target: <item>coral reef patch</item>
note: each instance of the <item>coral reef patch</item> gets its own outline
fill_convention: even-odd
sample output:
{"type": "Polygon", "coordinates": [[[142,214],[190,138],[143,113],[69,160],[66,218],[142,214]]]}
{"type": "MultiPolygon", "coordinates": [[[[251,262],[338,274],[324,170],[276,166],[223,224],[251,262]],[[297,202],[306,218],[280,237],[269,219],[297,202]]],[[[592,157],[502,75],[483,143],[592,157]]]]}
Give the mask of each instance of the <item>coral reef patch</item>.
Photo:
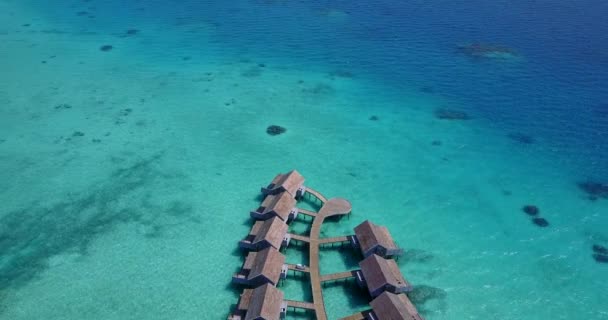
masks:
{"type": "Polygon", "coordinates": [[[599,263],[608,263],[608,255],[594,254],[592,255],[595,261],[599,263]]]}
{"type": "Polygon", "coordinates": [[[597,244],[593,244],[592,249],[593,251],[592,256],[596,262],[601,263],[608,263],[608,248],[602,245],[597,244]]]}
{"type": "Polygon", "coordinates": [[[83,188],[81,192],[75,192],[47,203],[32,202],[20,208],[4,212],[0,219],[0,249],[3,259],[0,265],[0,293],[8,289],[18,288],[35,279],[51,265],[50,261],[55,256],[65,254],[87,255],[90,245],[100,236],[109,232],[119,225],[132,223],[138,225],[145,233],[141,235],[147,238],[161,237],[175,226],[198,224],[200,220],[192,204],[177,196],[170,195],[172,188],[186,179],[186,175],[180,172],[168,171],[162,166],[163,151],[117,166],[103,181],[93,183],[90,188],[83,188]],[[153,188],[167,194],[167,198],[159,202],[149,196],[147,191],[153,188]]]}
{"type": "Polygon", "coordinates": [[[608,199],[608,184],[590,180],[577,183],[578,187],[585,192],[586,192],[590,200],[596,200],[600,198],[608,199]]]}
{"type": "Polygon", "coordinates": [[[525,205],[522,209],[525,213],[531,216],[535,216],[539,214],[540,211],[538,207],[534,205],[525,205]]]}
{"type": "Polygon", "coordinates": [[[435,110],[434,114],[436,118],[444,120],[468,120],[471,118],[470,117],[466,112],[452,109],[440,108],[435,110]]]}
{"type": "Polygon", "coordinates": [[[533,218],[532,221],[536,226],[541,227],[547,227],[549,226],[549,222],[545,219],[544,218],[536,217],[537,218],[533,218]]]}
{"type": "Polygon", "coordinates": [[[605,247],[601,245],[595,244],[592,246],[592,250],[596,253],[599,254],[608,255],[608,248],[605,247]]]}
{"type": "Polygon", "coordinates": [[[283,127],[276,125],[271,125],[267,127],[266,131],[268,135],[274,136],[279,135],[285,133],[287,129],[283,127]]]}
{"type": "Polygon", "coordinates": [[[64,104],[59,104],[54,107],[54,108],[58,110],[61,109],[71,109],[72,107],[71,105],[63,103],[64,104]]]}

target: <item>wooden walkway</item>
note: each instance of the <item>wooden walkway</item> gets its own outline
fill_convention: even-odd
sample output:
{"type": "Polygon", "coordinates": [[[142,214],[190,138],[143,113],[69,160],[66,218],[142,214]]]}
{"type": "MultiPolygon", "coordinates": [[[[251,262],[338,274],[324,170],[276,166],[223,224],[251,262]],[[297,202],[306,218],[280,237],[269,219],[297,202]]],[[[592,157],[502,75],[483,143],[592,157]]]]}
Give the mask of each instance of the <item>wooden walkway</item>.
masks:
{"type": "MultiPolygon", "coordinates": [[[[319,211],[313,222],[310,234],[309,250],[310,268],[310,275],[313,298],[313,302],[315,307],[316,320],[327,320],[321,284],[321,278],[319,266],[319,238],[321,226],[325,218],[333,216],[345,215],[350,213],[352,209],[351,205],[347,200],[339,198],[333,198],[328,201],[324,201],[322,208],[319,211]]],[[[321,194],[314,195],[322,201],[325,199],[321,194]]],[[[311,192],[311,189],[307,188],[307,192],[311,192]]]]}
{"type": "MultiPolygon", "coordinates": [[[[289,275],[290,270],[295,278],[309,276],[313,302],[284,299],[283,293],[270,284],[265,285],[262,299],[251,299],[253,289],[245,289],[234,312],[227,319],[238,320],[247,315],[248,311],[253,310],[248,306],[253,302],[257,313],[259,308],[267,309],[272,305],[274,310],[279,309],[282,318],[291,307],[296,314],[298,309],[314,313],[317,320],[327,320],[327,314],[323,295],[322,286],[328,282],[356,278],[360,282],[363,278],[360,270],[352,270],[322,275],[320,273],[319,253],[320,247],[326,245],[334,247],[334,244],[339,244],[340,248],[345,244],[350,244],[350,247],[359,247],[358,239],[353,235],[324,238],[320,238],[321,228],[326,218],[335,217],[350,216],[353,207],[347,200],[340,198],[328,199],[316,190],[302,186],[303,178],[294,170],[286,175],[291,176],[294,171],[297,179],[290,177],[280,180],[283,175],[278,175],[269,186],[274,189],[262,188],[262,193],[281,191],[291,193],[298,201],[306,197],[307,204],[314,208],[320,207],[318,212],[300,208],[294,208],[290,202],[289,209],[289,218],[294,221],[300,213],[303,220],[311,220],[305,217],[311,217],[313,221],[308,236],[297,234],[287,233],[288,237],[280,236],[285,241],[293,240],[295,244],[299,242],[309,246],[309,266],[280,262],[280,281],[285,280],[289,275]],[[290,187],[297,188],[297,192],[288,191],[290,187]],[[267,288],[272,288],[275,292],[268,292],[267,288]],[[282,184],[275,187],[275,183],[282,184]]],[[[368,309],[342,318],[339,320],[364,320],[368,317],[377,318],[375,310],[368,309]]],[[[262,224],[261,220],[257,221],[246,239],[240,242],[250,241],[257,235],[262,224]]],[[[241,283],[247,280],[246,274],[233,274],[233,282],[241,283]]],[[[377,303],[372,301],[373,307],[384,311],[384,306],[378,307],[377,303]]],[[[289,221],[285,220],[285,229],[280,235],[285,235],[287,231],[287,225],[289,221]]],[[[249,255],[243,266],[250,264],[249,255]]],[[[383,304],[394,303],[394,299],[389,297],[391,301],[383,304]]],[[[416,319],[423,319],[416,313],[416,319]]],[[[408,301],[406,296],[400,296],[408,301]]],[[[411,308],[415,309],[412,304],[411,308]]]]}
{"type": "Polygon", "coordinates": [[[288,270],[296,271],[298,272],[309,273],[310,271],[309,267],[307,266],[302,266],[302,268],[298,268],[295,264],[287,264],[288,270]]]}
{"type": "Polygon", "coordinates": [[[298,208],[298,213],[301,214],[309,216],[314,217],[318,214],[317,213],[309,210],[298,208]]]}
{"type": "Polygon", "coordinates": [[[321,282],[333,281],[351,278],[356,276],[354,271],[346,271],[344,272],[340,272],[321,276],[320,281],[321,282]]]}
{"type": "Polygon", "coordinates": [[[287,306],[287,307],[300,309],[311,310],[316,310],[315,304],[309,302],[305,302],[292,300],[283,300],[286,302],[287,306]]]}
{"type": "Polygon", "coordinates": [[[319,243],[322,244],[334,243],[339,242],[349,242],[348,236],[339,236],[341,237],[336,237],[319,239],[319,243]]]}
{"type": "Polygon", "coordinates": [[[324,204],[328,201],[322,194],[315,190],[311,188],[307,187],[306,186],[305,194],[308,193],[312,195],[318,199],[324,204]]]}
{"type": "Polygon", "coordinates": [[[289,235],[293,241],[294,240],[308,243],[310,242],[310,238],[309,237],[296,234],[289,233],[289,235]]]}

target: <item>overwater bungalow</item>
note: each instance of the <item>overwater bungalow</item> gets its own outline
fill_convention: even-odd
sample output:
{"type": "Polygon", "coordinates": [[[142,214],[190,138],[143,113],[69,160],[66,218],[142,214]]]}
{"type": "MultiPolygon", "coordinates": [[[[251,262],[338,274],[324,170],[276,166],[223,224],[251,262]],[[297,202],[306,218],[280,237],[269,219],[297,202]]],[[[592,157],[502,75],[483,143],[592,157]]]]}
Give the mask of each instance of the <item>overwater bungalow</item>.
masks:
{"type": "Polygon", "coordinates": [[[283,192],[287,192],[293,197],[297,199],[303,195],[305,190],[303,185],[304,183],[304,177],[300,173],[295,170],[293,170],[285,174],[278,174],[267,187],[262,187],[261,191],[263,195],[272,195],[277,194],[283,192]]]}
{"type": "Polygon", "coordinates": [[[395,294],[388,292],[384,292],[374,299],[370,304],[372,306],[372,310],[366,317],[367,320],[425,320],[419,314],[416,308],[405,294],[395,294]]]}
{"type": "Polygon", "coordinates": [[[256,289],[245,289],[241,295],[235,311],[228,318],[228,320],[278,320],[283,318],[285,314],[285,309],[283,300],[284,296],[283,292],[270,284],[266,284],[255,288],[256,289]]]}
{"type": "Polygon", "coordinates": [[[285,256],[276,249],[272,247],[268,247],[258,252],[253,251],[248,253],[244,263],[240,272],[234,275],[231,282],[256,287],[267,283],[276,286],[280,279],[285,261],[285,256]]]}
{"type": "Polygon", "coordinates": [[[296,200],[287,190],[279,193],[268,195],[263,201],[258,209],[250,212],[252,218],[260,220],[266,220],[273,217],[277,217],[286,222],[291,219],[295,219],[298,213],[298,209],[296,207],[296,200]]]}
{"type": "Polygon", "coordinates": [[[386,291],[397,294],[410,291],[413,289],[410,283],[404,278],[395,261],[391,259],[385,259],[377,255],[372,254],[359,263],[361,269],[359,275],[357,275],[357,281],[360,286],[366,287],[372,297],[376,297],[386,291]]]}
{"type": "Polygon", "coordinates": [[[272,247],[278,250],[283,246],[287,246],[288,242],[286,238],[288,227],[288,225],[278,217],[274,217],[264,221],[256,221],[247,237],[239,242],[239,248],[256,251],[262,250],[268,247],[272,247]]]}
{"type": "Polygon", "coordinates": [[[368,257],[371,255],[375,254],[385,258],[389,258],[402,255],[404,250],[398,248],[386,227],[373,224],[368,219],[354,228],[357,243],[364,257],[368,257]]]}

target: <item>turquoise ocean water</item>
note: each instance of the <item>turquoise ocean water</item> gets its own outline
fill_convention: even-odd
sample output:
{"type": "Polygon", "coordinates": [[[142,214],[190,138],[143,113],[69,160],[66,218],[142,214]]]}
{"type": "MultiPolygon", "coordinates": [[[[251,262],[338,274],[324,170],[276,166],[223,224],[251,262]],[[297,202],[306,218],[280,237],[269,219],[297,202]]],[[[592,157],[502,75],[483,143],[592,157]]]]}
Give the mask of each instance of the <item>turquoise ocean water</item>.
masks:
{"type": "MultiPolygon", "coordinates": [[[[608,113],[608,5],[601,1],[444,1],[348,1],[238,0],[232,1],[0,0],[0,319],[224,319],[237,300],[240,289],[229,284],[244,259],[236,244],[251,228],[247,213],[259,205],[258,190],[278,173],[296,168],[308,179],[305,183],[331,197],[340,196],[353,202],[352,217],[323,227],[322,236],[349,234],[365,218],[387,226],[407,255],[398,261],[403,274],[417,287],[411,298],[426,319],[608,319],[608,267],[592,248],[608,245],[608,113]],[[521,207],[535,204],[548,225],[537,226],[521,207]],[[286,133],[271,137],[265,130],[270,124],[286,127],[286,133]],[[467,119],[439,119],[441,113],[467,119]]],[[[324,290],[330,320],[367,308],[367,296],[354,286],[336,285],[324,290]]],[[[321,273],[328,273],[356,267],[358,257],[348,250],[322,250],[321,273]]],[[[307,299],[310,295],[301,279],[288,279],[282,287],[288,299],[307,299]]],[[[307,263],[303,251],[289,247],[287,261],[307,263]]],[[[294,230],[306,231],[305,223],[295,223],[294,230]]]]}

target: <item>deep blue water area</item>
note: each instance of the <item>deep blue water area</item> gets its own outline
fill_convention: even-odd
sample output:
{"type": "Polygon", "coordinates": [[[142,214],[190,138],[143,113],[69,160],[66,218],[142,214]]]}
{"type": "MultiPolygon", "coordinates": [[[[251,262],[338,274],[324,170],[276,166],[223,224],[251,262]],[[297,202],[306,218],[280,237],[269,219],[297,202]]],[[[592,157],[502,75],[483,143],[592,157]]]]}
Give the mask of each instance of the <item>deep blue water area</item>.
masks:
{"type": "Polygon", "coordinates": [[[607,177],[608,87],[608,42],[605,35],[608,30],[608,20],[602,18],[608,11],[608,4],[601,1],[433,1],[376,1],[372,3],[345,1],[235,1],[228,3],[216,1],[192,1],[168,2],[138,1],[126,4],[115,2],[95,3],[96,19],[73,19],[84,29],[117,31],[117,21],[128,22],[123,28],[142,26],[144,34],[150,32],[144,28],[156,25],[170,25],[180,32],[193,34],[180,50],[198,52],[213,50],[203,42],[196,43],[196,29],[203,21],[214,26],[212,38],[224,51],[236,55],[251,54],[268,61],[287,62],[304,67],[335,69],[372,77],[393,87],[418,87],[461,103],[455,108],[466,108],[472,117],[486,119],[486,124],[504,132],[528,135],[555,152],[587,176],[602,179],[607,177]],[[520,58],[516,62],[467,56],[457,49],[459,45],[472,43],[496,44],[512,48],[520,58]]]}

